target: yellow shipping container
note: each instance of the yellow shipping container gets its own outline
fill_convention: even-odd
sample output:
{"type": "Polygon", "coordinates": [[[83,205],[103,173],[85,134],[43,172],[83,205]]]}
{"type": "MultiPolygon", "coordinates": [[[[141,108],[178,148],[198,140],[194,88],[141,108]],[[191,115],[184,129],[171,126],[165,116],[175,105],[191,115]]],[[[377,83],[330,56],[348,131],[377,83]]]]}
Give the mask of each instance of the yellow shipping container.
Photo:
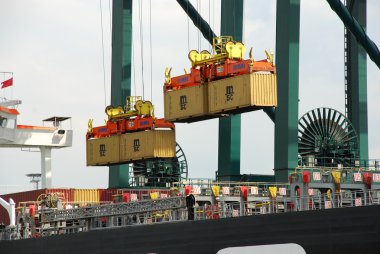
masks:
{"type": "Polygon", "coordinates": [[[208,85],[208,100],[210,113],[236,113],[269,107],[277,106],[277,89],[276,74],[253,73],[251,74],[247,74],[211,82],[208,85]]]}
{"type": "Polygon", "coordinates": [[[110,137],[95,139],[91,139],[87,140],[86,149],[87,166],[96,166],[107,165],[117,163],[120,161],[119,146],[120,140],[119,136],[114,136],[110,137]]]}
{"type": "Polygon", "coordinates": [[[123,162],[135,161],[144,159],[159,158],[172,158],[176,156],[176,151],[175,130],[149,130],[151,131],[146,131],[130,133],[124,134],[120,136],[120,161],[123,162]]]}
{"type": "Polygon", "coordinates": [[[99,203],[100,201],[99,189],[74,189],[74,200],[72,200],[76,203],[78,203],[81,205],[86,205],[90,203],[99,203]]]}
{"type": "Polygon", "coordinates": [[[164,93],[164,108],[165,120],[170,121],[185,122],[189,122],[193,121],[198,117],[205,117],[208,113],[208,106],[207,99],[208,101],[207,90],[207,84],[203,85],[195,86],[167,92],[164,93]]]}

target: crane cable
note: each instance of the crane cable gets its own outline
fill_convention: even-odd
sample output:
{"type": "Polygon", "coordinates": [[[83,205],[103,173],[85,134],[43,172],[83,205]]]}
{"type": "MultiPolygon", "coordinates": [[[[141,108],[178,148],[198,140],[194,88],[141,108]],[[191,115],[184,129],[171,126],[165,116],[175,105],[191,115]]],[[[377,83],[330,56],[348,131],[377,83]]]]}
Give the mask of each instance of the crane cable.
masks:
{"type": "MultiPolygon", "coordinates": [[[[208,22],[211,27],[211,0],[208,0],[209,5],[208,8],[209,6],[208,10],[209,12],[208,15],[209,13],[208,22]]],[[[211,44],[207,44],[209,45],[209,52],[211,52],[211,44]]],[[[210,29],[209,32],[209,38],[211,34],[211,33],[210,29]]]]}
{"type": "Polygon", "coordinates": [[[143,43],[143,31],[142,14],[142,4],[141,0],[139,0],[139,19],[140,37],[140,46],[141,64],[141,71],[142,79],[143,97],[142,95],[144,101],[145,98],[145,92],[144,75],[144,60],[143,43]]]}
{"type": "Polygon", "coordinates": [[[151,101],[153,105],[153,94],[152,75],[153,77],[152,70],[152,38],[152,15],[151,0],[149,0],[149,11],[150,31],[149,30],[150,34],[150,72],[151,90],[151,101]]]}
{"type": "MultiPolygon", "coordinates": [[[[197,27],[199,27],[199,15],[201,15],[199,5],[199,3],[200,5],[199,0],[197,0],[197,7],[196,9],[199,14],[198,16],[197,14],[197,27]]],[[[199,53],[201,49],[200,48],[200,31],[198,28],[197,31],[198,29],[197,36],[198,51],[199,53]]]]}
{"type": "MultiPolygon", "coordinates": [[[[188,52],[190,52],[190,34],[189,32],[190,28],[189,23],[190,25],[189,20],[189,15],[185,15],[187,16],[187,36],[188,48],[188,52]]],[[[188,13],[189,2],[187,0],[187,12],[185,13],[188,13]]]]}
{"type": "Polygon", "coordinates": [[[104,46],[104,38],[103,25],[102,4],[102,0],[99,0],[100,6],[100,16],[101,30],[102,54],[103,72],[103,77],[104,95],[104,100],[105,108],[107,105],[106,86],[106,82],[105,65],[104,46]]]}
{"type": "Polygon", "coordinates": [[[135,63],[135,56],[134,43],[132,39],[132,60],[133,76],[134,91],[134,95],[136,98],[136,78],[135,63]]]}

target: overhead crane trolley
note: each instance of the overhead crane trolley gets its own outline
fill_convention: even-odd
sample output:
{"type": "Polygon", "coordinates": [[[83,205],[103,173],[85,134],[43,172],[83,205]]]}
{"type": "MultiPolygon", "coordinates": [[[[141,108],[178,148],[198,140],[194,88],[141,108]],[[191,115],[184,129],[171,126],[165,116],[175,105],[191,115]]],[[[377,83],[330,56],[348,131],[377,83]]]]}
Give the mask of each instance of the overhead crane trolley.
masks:
{"type": "Polygon", "coordinates": [[[196,50],[191,50],[188,55],[192,65],[190,72],[176,77],[171,77],[171,68],[166,68],[165,73],[164,93],[165,115],[166,120],[174,122],[190,122],[219,117],[223,114],[232,114],[256,110],[266,107],[273,107],[277,106],[276,68],[274,64],[274,57],[272,51],[266,49],[266,59],[257,61],[253,59],[252,51],[252,47],[249,53],[249,59],[244,59],[244,55],[246,48],[243,43],[234,41],[231,36],[222,36],[213,38],[213,54],[205,50],[199,52],[196,50]]]}

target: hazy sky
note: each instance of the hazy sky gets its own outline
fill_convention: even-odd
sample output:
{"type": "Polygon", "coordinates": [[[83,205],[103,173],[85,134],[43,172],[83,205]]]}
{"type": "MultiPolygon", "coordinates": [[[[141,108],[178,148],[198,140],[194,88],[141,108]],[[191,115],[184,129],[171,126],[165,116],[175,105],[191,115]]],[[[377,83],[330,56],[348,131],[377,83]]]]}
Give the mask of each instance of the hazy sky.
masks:
{"type": "MultiPolygon", "coordinates": [[[[0,90],[1,97],[22,99],[23,103],[19,108],[19,124],[41,124],[42,119],[55,115],[72,117],[72,127],[74,131],[73,147],[52,152],[53,187],[104,188],[108,183],[108,167],[85,167],[85,136],[88,118],[95,118],[94,125],[101,125],[106,117],[104,113],[106,95],[108,105],[110,100],[110,67],[111,39],[109,1],[102,0],[106,86],[105,91],[103,81],[102,48],[99,0],[1,0],[0,5],[0,71],[14,71],[14,87],[0,90]]],[[[162,91],[165,67],[173,67],[172,75],[183,74],[183,68],[191,68],[187,56],[189,49],[198,49],[199,34],[175,0],[151,0],[152,42],[152,83],[150,77],[149,0],[134,1],[134,69],[135,77],[132,82],[132,95],[142,95],[141,54],[140,46],[143,44],[145,99],[152,99],[158,117],[163,117],[163,98],[162,91]],[[139,1],[143,5],[142,24],[144,41],[140,42],[139,1]],[[151,98],[151,83],[154,90],[151,98]]],[[[325,0],[301,0],[300,60],[300,95],[299,116],[316,107],[332,107],[344,113],[343,38],[343,25],[325,0]]],[[[260,111],[242,114],[241,172],[272,174],[274,151],[274,125],[264,112],[260,111]]],[[[218,120],[210,120],[191,124],[176,124],[177,141],[183,148],[188,160],[190,177],[214,177],[217,166],[218,120]]],[[[276,1],[259,0],[253,1],[245,0],[243,43],[252,48],[256,59],[264,58],[264,50],[270,48],[275,49],[275,23],[276,1]]],[[[40,154],[36,152],[25,152],[18,149],[0,149],[0,186],[28,186],[29,182],[25,174],[40,171],[40,154]]],[[[368,59],[368,82],[369,152],[370,158],[380,158],[380,136],[377,132],[380,128],[379,112],[380,82],[380,71],[372,61],[368,59]]],[[[214,0],[192,1],[195,8],[199,4],[198,8],[217,34],[220,30],[220,1],[214,0]]],[[[376,44],[380,46],[380,1],[367,0],[368,7],[367,20],[367,32],[376,44]]],[[[201,37],[201,49],[209,49],[209,44],[201,37]]],[[[8,77],[0,75],[0,81],[8,77]]]]}

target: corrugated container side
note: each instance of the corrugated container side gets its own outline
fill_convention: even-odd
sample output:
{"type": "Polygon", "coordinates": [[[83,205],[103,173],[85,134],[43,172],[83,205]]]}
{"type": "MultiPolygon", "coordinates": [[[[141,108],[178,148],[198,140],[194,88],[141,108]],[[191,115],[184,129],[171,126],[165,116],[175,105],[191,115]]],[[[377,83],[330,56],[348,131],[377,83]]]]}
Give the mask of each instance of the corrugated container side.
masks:
{"type": "Polygon", "coordinates": [[[152,156],[153,152],[154,139],[149,138],[150,131],[139,131],[141,132],[127,133],[120,136],[120,161],[126,161],[139,160],[145,158],[149,158],[152,156]]]}
{"type": "Polygon", "coordinates": [[[250,75],[250,79],[252,91],[251,95],[251,99],[252,105],[263,106],[277,106],[277,79],[275,74],[265,74],[255,73],[250,75]]]}
{"type": "Polygon", "coordinates": [[[164,93],[164,110],[165,120],[169,121],[173,121],[191,118],[200,116],[204,116],[208,114],[208,98],[207,94],[208,92],[206,83],[205,85],[195,86],[167,92],[164,93]]]}
{"type": "Polygon", "coordinates": [[[151,135],[154,135],[154,157],[157,158],[172,158],[176,156],[176,146],[175,131],[173,130],[155,130],[153,134],[151,135]]]}
{"type": "Polygon", "coordinates": [[[130,133],[124,134],[120,136],[120,161],[125,162],[151,158],[170,158],[175,157],[175,149],[176,145],[175,140],[175,132],[172,130],[154,130],[152,131],[147,131],[130,133]]]}
{"type": "Polygon", "coordinates": [[[112,136],[110,137],[95,139],[91,139],[87,140],[86,149],[87,166],[95,166],[106,165],[120,162],[119,148],[120,144],[120,140],[119,136],[112,136]]]}
{"type": "Polygon", "coordinates": [[[258,107],[269,106],[267,107],[277,106],[277,94],[276,75],[272,74],[252,73],[253,74],[242,75],[211,82],[209,83],[208,100],[210,113],[216,113],[229,112],[237,109],[241,109],[249,107],[258,107]]]}
{"type": "Polygon", "coordinates": [[[117,193],[118,189],[99,189],[100,201],[103,202],[110,202],[114,201],[114,197],[117,193]]]}
{"type": "Polygon", "coordinates": [[[75,203],[79,203],[82,205],[86,205],[89,203],[99,203],[100,201],[99,189],[74,189],[74,198],[73,202],[75,203]]]}

